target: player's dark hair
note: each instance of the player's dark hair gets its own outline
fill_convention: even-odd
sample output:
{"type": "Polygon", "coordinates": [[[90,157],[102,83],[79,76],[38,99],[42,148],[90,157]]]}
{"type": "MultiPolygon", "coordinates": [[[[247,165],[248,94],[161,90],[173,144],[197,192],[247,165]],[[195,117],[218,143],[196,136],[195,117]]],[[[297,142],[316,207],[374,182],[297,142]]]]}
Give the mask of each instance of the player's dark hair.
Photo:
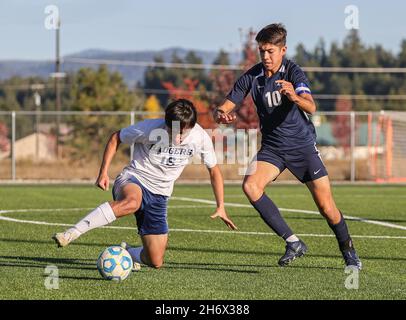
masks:
{"type": "Polygon", "coordinates": [[[284,25],[280,23],[276,23],[278,24],[271,24],[264,27],[257,35],[255,39],[258,43],[269,43],[277,46],[281,46],[281,47],[286,45],[287,31],[284,25]]]}
{"type": "Polygon", "coordinates": [[[188,100],[184,99],[179,99],[172,102],[166,107],[165,112],[165,122],[168,127],[172,129],[172,121],[179,121],[181,130],[185,129],[189,129],[194,127],[197,121],[197,113],[195,108],[192,102],[188,100]]]}

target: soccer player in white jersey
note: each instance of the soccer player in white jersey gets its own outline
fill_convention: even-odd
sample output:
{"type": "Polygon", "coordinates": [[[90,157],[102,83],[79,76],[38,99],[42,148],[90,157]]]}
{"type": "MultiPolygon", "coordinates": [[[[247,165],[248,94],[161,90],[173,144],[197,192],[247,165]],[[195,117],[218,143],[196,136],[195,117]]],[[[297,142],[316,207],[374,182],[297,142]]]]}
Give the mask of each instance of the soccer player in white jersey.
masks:
{"type": "Polygon", "coordinates": [[[165,119],[156,119],[146,120],[118,131],[112,134],[106,146],[99,174],[95,184],[103,190],[108,190],[109,182],[108,171],[113,157],[121,143],[134,145],[133,159],[116,178],[113,188],[113,201],[103,203],[92,211],[75,225],[64,232],[55,234],[53,238],[60,247],[66,246],[89,230],[109,224],[121,217],[135,213],[139,233],[141,237],[143,246],[136,248],[129,247],[126,243],[122,244],[129,252],[135,262],[157,268],[162,267],[168,239],[167,203],[172,193],[175,180],[179,177],[185,167],[194,156],[199,156],[208,169],[213,190],[216,199],[217,207],[211,218],[220,217],[229,228],[233,230],[238,229],[227,214],[224,207],[224,195],[223,178],[217,162],[212,142],[208,134],[196,122],[197,118],[196,109],[190,101],[183,99],[179,99],[168,105],[165,111],[165,119]]]}

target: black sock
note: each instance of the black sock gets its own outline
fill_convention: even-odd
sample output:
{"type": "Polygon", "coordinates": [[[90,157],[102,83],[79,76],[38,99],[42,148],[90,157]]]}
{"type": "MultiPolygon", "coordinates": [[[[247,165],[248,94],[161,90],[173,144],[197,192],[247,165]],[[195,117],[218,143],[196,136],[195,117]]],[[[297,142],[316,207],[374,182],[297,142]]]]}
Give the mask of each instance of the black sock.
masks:
{"type": "Polygon", "coordinates": [[[279,210],[270,198],[264,193],[257,201],[251,203],[254,207],[260,214],[265,223],[279,236],[285,240],[290,237],[294,233],[292,231],[286,223],[280,213],[279,210]]]}
{"type": "Polygon", "coordinates": [[[343,216],[341,212],[340,211],[341,219],[339,223],[334,225],[329,223],[330,228],[332,229],[335,235],[341,250],[349,249],[353,249],[353,246],[351,238],[348,229],[347,225],[343,216]]]}

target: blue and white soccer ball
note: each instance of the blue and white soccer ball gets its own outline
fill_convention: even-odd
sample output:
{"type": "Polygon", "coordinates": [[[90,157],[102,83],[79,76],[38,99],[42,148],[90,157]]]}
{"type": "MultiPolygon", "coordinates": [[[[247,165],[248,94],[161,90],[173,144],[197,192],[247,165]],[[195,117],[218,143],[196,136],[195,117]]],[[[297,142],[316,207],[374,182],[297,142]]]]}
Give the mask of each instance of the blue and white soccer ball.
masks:
{"type": "Polygon", "coordinates": [[[97,268],[99,272],[104,279],[109,280],[121,281],[126,279],[131,273],[133,261],[128,251],[123,248],[119,246],[112,246],[105,249],[100,255],[97,261],[97,268]]]}

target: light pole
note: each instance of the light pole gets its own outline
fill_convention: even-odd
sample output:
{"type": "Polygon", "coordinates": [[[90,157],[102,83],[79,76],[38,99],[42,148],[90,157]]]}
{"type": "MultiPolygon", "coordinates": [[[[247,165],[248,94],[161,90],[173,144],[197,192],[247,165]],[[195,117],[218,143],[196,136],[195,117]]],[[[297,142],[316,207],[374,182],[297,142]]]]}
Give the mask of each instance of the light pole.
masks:
{"type": "Polygon", "coordinates": [[[51,74],[51,77],[54,78],[55,96],[55,109],[57,113],[56,116],[56,148],[55,152],[56,154],[56,158],[59,159],[60,132],[60,121],[61,101],[60,84],[58,79],[63,78],[67,75],[60,71],[60,66],[61,62],[60,55],[60,34],[61,20],[58,14],[57,20],[58,18],[56,30],[55,57],[55,72],[51,74]]]}
{"type": "MultiPolygon", "coordinates": [[[[56,103],[57,119],[56,124],[56,156],[58,160],[59,158],[59,150],[60,130],[60,117],[59,113],[61,109],[60,87],[59,84],[59,77],[55,77],[55,81],[56,103]]],[[[55,69],[55,73],[58,74],[60,73],[60,29],[61,23],[59,15],[58,18],[58,22],[56,32],[56,52],[55,69]]]]}

